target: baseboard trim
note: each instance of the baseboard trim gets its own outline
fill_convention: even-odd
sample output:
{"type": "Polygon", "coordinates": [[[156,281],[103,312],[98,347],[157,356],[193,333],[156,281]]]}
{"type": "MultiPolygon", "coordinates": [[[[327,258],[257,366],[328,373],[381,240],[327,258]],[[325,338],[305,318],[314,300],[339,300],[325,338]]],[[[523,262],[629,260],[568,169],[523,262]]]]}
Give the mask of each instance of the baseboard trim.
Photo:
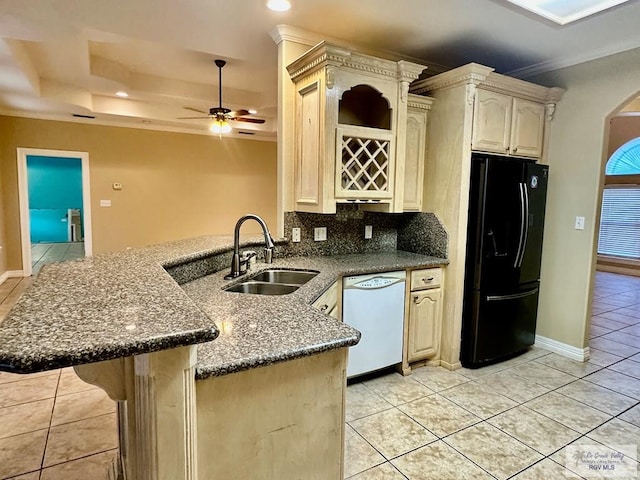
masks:
{"type": "Polygon", "coordinates": [[[584,362],[588,360],[590,355],[590,351],[588,346],[584,348],[580,348],[538,335],[535,336],[535,346],[542,348],[566,357],[580,362],[584,362]]]}
{"type": "Polygon", "coordinates": [[[0,285],[1,285],[9,279],[12,278],[17,278],[24,277],[24,271],[22,270],[8,270],[1,275],[0,276],[0,285]]]}
{"type": "Polygon", "coordinates": [[[11,270],[5,272],[1,275],[0,276],[0,285],[1,285],[9,278],[23,277],[25,273],[21,270],[11,270]]]}
{"type": "Polygon", "coordinates": [[[460,362],[450,363],[440,360],[440,366],[441,366],[446,369],[452,371],[462,368],[462,366],[460,362]]]}

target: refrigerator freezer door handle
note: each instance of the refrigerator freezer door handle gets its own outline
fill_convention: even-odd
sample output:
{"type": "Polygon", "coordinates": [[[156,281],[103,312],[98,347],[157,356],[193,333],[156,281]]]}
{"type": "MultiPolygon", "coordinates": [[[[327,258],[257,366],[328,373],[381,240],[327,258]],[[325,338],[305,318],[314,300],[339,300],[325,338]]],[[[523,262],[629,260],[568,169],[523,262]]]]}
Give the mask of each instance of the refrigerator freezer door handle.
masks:
{"type": "Polygon", "coordinates": [[[529,218],[529,200],[527,184],[523,183],[524,200],[525,209],[524,220],[523,222],[525,227],[522,245],[522,249],[519,261],[518,263],[518,267],[521,267],[526,249],[527,242],[528,238],[529,218]]]}
{"type": "Polygon", "coordinates": [[[516,268],[519,266],[519,261],[523,246],[523,241],[525,230],[525,225],[527,222],[525,215],[525,200],[523,188],[523,183],[519,183],[520,205],[521,215],[520,236],[518,244],[518,248],[513,266],[516,268]]]}
{"type": "Polygon", "coordinates": [[[493,301],[510,300],[522,298],[536,294],[538,291],[537,287],[532,290],[515,294],[505,295],[501,295],[487,296],[486,299],[488,301],[493,301]]]}

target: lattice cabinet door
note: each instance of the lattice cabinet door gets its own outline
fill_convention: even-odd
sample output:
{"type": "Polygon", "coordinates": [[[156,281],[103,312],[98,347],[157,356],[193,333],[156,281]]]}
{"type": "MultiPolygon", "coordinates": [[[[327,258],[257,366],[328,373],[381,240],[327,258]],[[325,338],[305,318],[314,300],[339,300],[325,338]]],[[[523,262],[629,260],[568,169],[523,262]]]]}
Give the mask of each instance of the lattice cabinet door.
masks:
{"type": "Polygon", "coordinates": [[[350,126],[339,126],[337,130],[336,147],[336,198],[341,199],[382,201],[391,199],[393,195],[393,188],[395,164],[395,137],[391,131],[371,128],[350,126]]]}

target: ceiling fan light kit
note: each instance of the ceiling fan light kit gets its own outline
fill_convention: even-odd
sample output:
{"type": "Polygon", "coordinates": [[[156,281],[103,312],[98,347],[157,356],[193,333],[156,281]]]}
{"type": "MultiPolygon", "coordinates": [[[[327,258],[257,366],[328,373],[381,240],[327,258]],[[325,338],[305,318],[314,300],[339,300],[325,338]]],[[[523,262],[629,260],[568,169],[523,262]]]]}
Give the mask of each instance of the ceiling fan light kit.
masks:
{"type": "Polygon", "coordinates": [[[210,129],[211,132],[218,135],[230,133],[232,129],[231,125],[224,119],[217,119],[212,122],[210,129]]]}
{"type": "MultiPolygon", "coordinates": [[[[255,110],[247,110],[243,109],[234,111],[228,108],[222,107],[222,69],[226,64],[226,60],[216,59],[215,63],[219,70],[219,106],[210,108],[207,116],[201,117],[182,117],[178,119],[211,119],[212,123],[209,128],[211,132],[220,135],[230,133],[232,128],[228,121],[244,122],[260,124],[265,123],[265,119],[243,117],[258,112],[255,110]]],[[[185,107],[185,109],[192,110],[205,114],[206,112],[190,107],[185,107]]]]}
{"type": "Polygon", "coordinates": [[[267,7],[271,10],[273,11],[280,12],[288,11],[291,7],[291,3],[287,0],[269,0],[267,3],[267,7]]]}

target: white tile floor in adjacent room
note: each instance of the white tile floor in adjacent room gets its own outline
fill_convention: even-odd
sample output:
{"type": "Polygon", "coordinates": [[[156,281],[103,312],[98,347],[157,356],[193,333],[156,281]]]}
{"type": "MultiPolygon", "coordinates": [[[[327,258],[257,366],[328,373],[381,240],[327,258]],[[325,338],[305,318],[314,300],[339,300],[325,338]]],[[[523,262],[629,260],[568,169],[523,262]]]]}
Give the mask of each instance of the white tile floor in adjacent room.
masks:
{"type": "MultiPolygon", "coordinates": [[[[582,364],[537,348],[515,359],[478,370],[449,371],[432,367],[416,368],[411,376],[389,375],[349,386],[347,393],[347,416],[345,477],[354,480],[457,480],[478,479],[551,480],[581,477],[572,473],[573,463],[566,461],[564,446],[571,444],[610,446],[623,451],[636,472],[640,436],[640,279],[598,272],[592,325],[591,360],[582,364]]],[[[117,448],[115,405],[99,389],[78,380],[71,368],[27,376],[0,373],[0,479],[38,480],[107,480],[108,465],[117,448]]],[[[27,281],[11,279],[0,286],[0,308],[8,309],[27,281]]]]}
{"type": "Polygon", "coordinates": [[[63,242],[61,243],[35,243],[31,245],[32,263],[32,272],[35,275],[43,265],[56,262],[70,260],[84,257],[84,242],[63,242]]]}

